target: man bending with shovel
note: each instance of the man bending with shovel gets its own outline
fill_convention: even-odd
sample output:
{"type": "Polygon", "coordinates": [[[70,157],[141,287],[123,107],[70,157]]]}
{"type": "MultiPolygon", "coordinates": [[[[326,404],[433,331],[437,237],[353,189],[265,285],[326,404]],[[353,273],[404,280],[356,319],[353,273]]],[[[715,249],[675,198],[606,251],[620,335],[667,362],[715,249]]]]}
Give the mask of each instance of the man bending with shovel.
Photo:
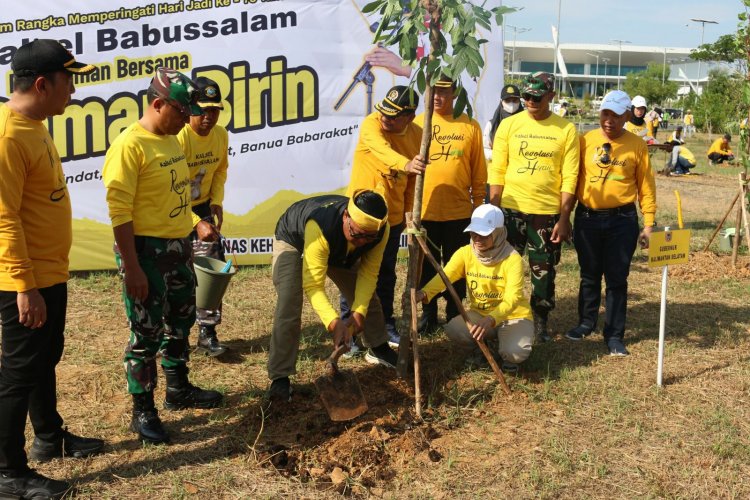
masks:
{"type": "Polygon", "coordinates": [[[363,343],[368,349],[366,356],[370,362],[395,368],[398,354],[389,347],[381,305],[374,291],[383,254],[389,235],[388,212],[384,197],[373,191],[359,191],[350,198],[337,195],[323,195],[296,202],[283,214],[277,224],[273,243],[272,276],[278,297],[272,330],[268,364],[269,378],[272,382],[268,397],[273,401],[289,401],[291,397],[290,375],[295,375],[301,328],[302,290],[307,295],[314,309],[334,339],[334,347],[349,343],[352,333],[363,332],[363,343]],[[327,297],[324,286],[326,275],[336,284],[351,306],[352,316],[344,322],[327,297]]]}

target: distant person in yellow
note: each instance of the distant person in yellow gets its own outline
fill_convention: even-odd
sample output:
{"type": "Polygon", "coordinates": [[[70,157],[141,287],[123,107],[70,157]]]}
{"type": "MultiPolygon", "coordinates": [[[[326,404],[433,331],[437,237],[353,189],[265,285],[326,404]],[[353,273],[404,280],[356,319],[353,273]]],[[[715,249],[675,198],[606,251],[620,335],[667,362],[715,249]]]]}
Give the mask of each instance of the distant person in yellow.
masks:
{"type": "MultiPolygon", "coordinates": [[[[425,173],[422,220],[422,225],[426,231],[431,252],[440,263],[446,263],[457,249],[468,243],[468,234],[463,232],[470,219],[473,209],[485,202],[487,170],[483,147],[482,130],[478,123],[463,112],[458,118],[453,118],[456,83],[449,78],[441,77],[434,87],[432,126],[432,139],[429,152],[429,165],[425,173]]],[[[438,324],[437,298],[433,298],[424,308],[418,329],[423,332],[434,330],[438,324]]],[[[422,270],[421,284],[426,283],[437,273],[425,258],[422,270]]],[[[446,297],[446,322],[458,314],[458,310],[450,297],[446,297]]],[[[465,281],[455,284],[460,297],[465,297],[465,281]]],[[[425,114],[420,114],[415,120],[418,125],[423,126],[425,114]]]]}
{"type": "MultiPolygon", "coordinates": [[[[445,268],[445,272],[451,282],[466,278],[470,307],[468,314],[473,326],[469,329],[461,316],[456,316],[445,325],[446,335],[464,350],[474,350],[473,355],[468,359],[472,362],[482,359],[475,340],[496,340],[498,351],[503,360],[503,371],[516,372],[520,363],[526,360],[531,353],[534,333],[530,305],[524,294],[524,265],[521,257],[506,240],[507,230],[504,226],[504,215],[500,209],[490,204],[478,206],[473,212],[470,223],[464,230],[470,234],[471,242],[454,253],[445,268]]],[[[441,278],[437,275],[417,293],[416,300],[426,302],[446,288],[441,278]]]]}
{"type": "MultiPolygon", "coordinates": [[[[414,123],[415,114],[419,101],[418,95],[408,87],[399,85],[391,88],[384,99],[375,105],[377,111],[366,117],[361,125],[359,138],[353,157],[351,178],[346,196],[351,196],[358,191],[381,186],[388,207],[390,231],[378,276],[376,291],[381,303],[391,347],[398,347],[400,339],[393,312],[393,307],[396,279],[396,264],[401,234],[405,228],[404,214],[412,209],[416,174],[425,172],[425,161],[419,153],[422,129],[414,123]]],[[[342,298],[342,316],[345,320],[350,313],[347,302],[342,298]]],[[[352,349],[358,349],[354,343],[352,349]]]]}
{"type": "Polygon", "coordinates": [[[193,228],[191,205],[191,182],[185,154],[175,136],[181,131],[192,115],[203,114],[196,102],[198,95],[194,84],[186,75],[171,69],[161,67],[156,70],[146,94],[147,106],[140,120],[132,124],[118,136],[107,151],[103,171],[106,196],[116,244],[115,257],[123,279],[123,298],[130,329],[130,340],[126,348],[124,361],[128,391],[133,397],[133,411],[130,428],[143,442],[156,444],[169,442],[170,437],[162,424],[154,403],[154,392],[157,381],[156,359],[159,355],[166,378],[165,408],[172,410],[188,408],[214,408],[224,399],[221,393],[196,387],[188,381],[187,352],[188,335],[195,321],[195,278],[192,263],[192,249],[189,236],[193,228]]]}
{"type": "Polygon", "coordinates": [[[347,350],[353,335],[362,332],[363,343],[368,349],[365,358],[367,362],[395,368],[399,356],[389,345],[380,302],[375,292],[377,278],[390,230],[388,222],[388,210],[385,199],[375,191],[359,191],[349,198],[337,195],[323,195],[301,200],[291,205],[280,218],[277,224],[273,243],[272,278],[278,296],[274,316],[267,368],[271,384],[268,395],[271,402],[287,402],[291,400],[292,390],[289,377],[295,373],[301,332],[301,318],[304,292],[326,329],[332,334],[334,349],[344,345],[347,350]],[[344,295],[351,306],[351,316],[344,321],[328,300],[325,287],[326,277],[330,278],[344,295]]]}
{"type": "Polygon", "coordinates": [[[652,117],[647,117],[647,103],[644,97],[637,95],[632,100],[631,113],[629,113],[629,117],[624,126],[625,129],[646,141],[653,141],[653,121],[652,117]]]}
{"type": "Polygon", "coordinates": [[[735,158],[733,153],[730,147],[731,135],[727,133],[713,142],[707,152],[707,156],[711,165],[718,164],[725,162],[732,164],[735,158]]]}
{"type": "Polygon", "coordinates": [[[509,241],[520,254],[528,249],[532,289],[531,301],[536,339],[543,342],[551,339],[547,326],[549,313],[555,306],[555,266],[559,263],[562,242],[570,240],[571,230],[570,215],[574,205],[579,161],[579,140],[574,124],[552,113],[549,106],[555,95],[553,74],[539,72],[526,76],[521,93],[527,110],[503,121],[498,129],[493,145],[492,163],[489,169],[490,202],[503,209],[509,241]]]}
{"type": "Polygon", "coordinates": [[[677,176],[689,174],[690,169],[695,167],[697,163],[694,154],[688,148],[684,146],[685,142],[682,135],[683,130],[683,126],[678,125],[667,143],[672,143],[673,147],[667,167],[670,175],[677,176]]]}
{"type": "MultiPolygon", "coordinates": [[[[191,239],[194,256],[204,256],[224,261],[225,257],[222,242],[221,228],[223,223],[223,205],[225,184],[227,179],[228,159],[228,134],[225,128],[216,124],[223,106],[220,89],[216,82],[203,76],[195,80],[196,90],[199,96],[197,102],[204,114],[190,117],[190,121],[176,137],[184,151],[190,173],[193,229],[191,239]]],[[[215,327],[222,322],[222,308],[212,310],[197,308],[197,321],[199,328],[197,351],[213,357],[222,355],[227,348],[219,342],[215,327]]]]}
{"type": "Polygon", "coordinates": [[[622,128],[630,115],[631,100],[624,91],[615,90],[605,95],[600,108],[600,128],[586,133],[581,139],[581,166],[577,188],[578,205],[575,212],[574,239],[581,275],[578,299],[578,325],[566,333],[566,338],[578,341],[591,334],[596,328],[601,300],[601,282],[603,276],[606,283],[603,337],[611,356],[625,356],[629,354],[624,344],[627,303],[627,279],[632,258],[638,242],[647,249],[654,222],[656,207],[655,182],[650,163],[647,145],[636,136],[622,128]],[[644,220],[644,230],[640,231],[635,202],[639,204],[644,220]]]}
{"type": "Polygon", "coordinates": [[[683,118],[683,122],[685,126],[685,134],[687,138],[692,137],[695,133],[694,116],[689,108],[683,118]]]}

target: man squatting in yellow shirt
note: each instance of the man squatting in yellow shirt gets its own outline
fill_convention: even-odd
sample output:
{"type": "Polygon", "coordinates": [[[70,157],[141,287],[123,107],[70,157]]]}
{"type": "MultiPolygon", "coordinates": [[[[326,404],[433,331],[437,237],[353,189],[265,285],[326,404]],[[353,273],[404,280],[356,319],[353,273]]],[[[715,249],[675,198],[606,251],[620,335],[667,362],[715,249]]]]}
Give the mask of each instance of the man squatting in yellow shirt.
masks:
{"type": "Polygon", "coordinates": [[[374,292],[383,254],[389,235],[388,211],[385,199],[375,191],[359,191],[350,198],[337,195],[322,195],[299,201],[290,206],[280,218],[277,224],[273,243],[272,276],[277,295],[268,361],[268,377],[272,381],[268,395],[271,402],[289,402],[292,394],[289,376],[296,373],[296,362],[300,341],[303,289],[324,326],[333,334],[334,348],[350,344],[352,334],[363,332],[363,344],[369,348],[366,357],[369,362],[395,368],[398,356],[389,346],[379,299],[374,292]],[[346,320],[341,319],[326,295],[325,286],[326,275],[335,283],[351,306],[351,316],[346,320]]]}
{"type": "MultiPolygon", "coordinates": [[[[459,314],[446,324],[445,331],[448,337],[464,350],[473,349],[474,354],[466,360],[471,364],[480,364],[484,360],[475,341],[483,339],[497,341],[497,350],[503,360],[503,371],[517,372],[518,364],[526,360],[531,353],[534,334],[530,306],[524,294],[524,271],[522,258],[507,241],[507,231],[502,210],[490,204],[484,204],[473,211],[471,222],[464,230],[470,233],[471,242],[454,253],[444,271],[451,282],[461,279],[467,279],[470,304],[468,314],[472,324],[470,329],[459,314]]],[[[425,302],[446,288],[440,276],[436,276],[417,293],[416,300],[425,302]]]]}
{"type": "MultiPolygon", "coordinates": [[[[401,234],[405,226],[404,215],[412,209],[415,181],[415,174],[425,172],[425,161],[419,153],[422,129],[413,123],[419,102],[418,95],[405,86],[395,86],[389,90],[385,98],[375,105],[376,111],[367,116],[361,125],[359,139],[354,152],[351,177],[346,196],[352,196],[354,192],[368,189],[382,191],[388,207],[388,219],[390,230],[377,280],[376,292],[382,307],[390,345],[397,348],[400,340],[393,314],[393,306],[396,281],[396,264],[401,234]]],[[[346,318],[348,307],[342,295],[342,317],[346,318]]]]}
{"type": "Polygon", "coordinates": [[[707,152],[707,156],[709,160],[710,164],[722,163],[725,161],[732,163],[735,157],[729,145],[731,138],[730,134],[727,133],[713,141],[707,152]]]}
{"type": "Polygon", "coordinates": [[[625,328],[627,301],[627,280],[632,257],[638,241],[647,249],[656,211],[654,174],[651,169],[647,145],[641,138],[623,128],[630,115],[631,101],[626,92],[615,90],[605,95],[600,108],[600,128],[589,132],[581,137],[581,154],[577,193],[578,204],[575,212],[574,239],[581,275],[578,302],[579,324],[565,334],[570,340],[580,340],[592,333],[596,327],[601,297],[601,276],[606,280],[605,304],[606,311],[603,335],[611,356],[627,356],[628,352],[623,343],[625,328]],[[635,203],[637,199],[644,217],[644,228],[640,235],[635,203]]]}
{"type": "Polygon", "coordinates": [[[548,314],[555,306],[555,267],[560,260],[561,242],[569,240],[571,233],[570,214],[574,205],[579,159],[579,142],[574,124],[550,112],[549,105],[554,96],[554,78],[550,73],[537,72],[526,77],[521,92],[527,110],[503,121],[498,129],[493,145],[492,163],[489,169],[490,199],[491,203],[502,208],[505,215],[505,224],[508,229],[508,240],[521,255],[528,248],[532,290],[531,303],[537,340],[543,342],[551,339],[547,328],[548,314]]]}
{"type": "MultiPolygon", "coordinates": [[[[468,234],[463,232],[469,222],[473,209],[483,204],[486,192],[487,172],[481,128],[477,122],[464,113],[457,118],[453,117],[456,83],[442,76],[434,87],[432,126],[432,138],[429,153],[429,166],[426,171],[424,180],[422,224],[427,233],[430,250],[435,258],[444,265],[457,250],[469,241],[468,234]]],[[[423,332],[433,330],[438,325],[437,301],[437,296],[423,306],[423,313],[419,323],[419,330],[423,332]]],[[[437,272],[425,258],[422,269],[421,285],[427,283],[437,272]]],[[[444,295],[447,301],[446,310],[446,322],[458,315],[458,310],[450,296],[444,295]]],[[[465,280],[460,280],[455,287],[462,300],[466,295],[465,280]]],[[[420,114],[415,121],[421,127],[424,122],[424,114],[420,114]]]]}
{"type": "Polygon", "coordinates": [[[0,378],[0,498],[60,498],[71,488],[69,483],[48,478],[28,467],[24,433],[28,414],[35,436],[28,456],[37,461],[46,461],[64,456],[83,458],[99,452],[103,446],[103,440],[76,436],[63,428],[63,419],[57,410],[56,367],[63,353],[69,277],[69,253],[72,241],[71,203],[59,154],[45,124],[48,117],[63,114],[74,92],[74,74],[92,73],[95,67],[77,61],[58,41],[40,38],[16,49],[11,61],[13,90],[8,101],[0,106],[0,317],[2,321],[2,346],[0,378]]]}
{"type": "Polygon", "coordinates": [[[166,376],[166,409],[213,408],[223,401],[220,393],[195,387],[188,381],[187,354],[187,339],[195,318],[195,282],[189,236],[192,230],[190,177],[185,155],[176,137],[192,115],[201,115],[201,108],[195,104],[198,95],[193,82],[184,75],[171,69],[157,68],[147,92],[148,106],[140,120],[127,127],[114,141],[107,152],[103,172],[107,201],[116,244],[115,255],[123,280],[123,296],[131,333],[124,360],[128,389],[134,399],[131,428],[144,442],[159,443],[169,442],[169,435],[163,427],[154,404],[153,392],[156,385],[156,356],[161,353],[161,364],[166,376]]]}
{"type": "MultiPolygon", "coordinates": [[[[225,128],[216,124],[223,106],[222,98],[219,87],[214,81],[204,77],[195,80],[198,96],[197,104],[203,111],[202,115],[191,116],[189,124],[184,127],[176,137],[185,154],[190,173],[191,189],[193,230],[190,236],[194,256],[205,256],[224,261],[225,258],[220,231],[223,223],[223,198],[228,166],[228,134],[225,128]]],[[[217,310],[197,309],[197,322],[199,326],[199,335],[197,343],[197,351],[213,357],[222,355],[228,349],[219,343],[215,327],[221,323],[222,311],[220,306],[217,310]]]]}

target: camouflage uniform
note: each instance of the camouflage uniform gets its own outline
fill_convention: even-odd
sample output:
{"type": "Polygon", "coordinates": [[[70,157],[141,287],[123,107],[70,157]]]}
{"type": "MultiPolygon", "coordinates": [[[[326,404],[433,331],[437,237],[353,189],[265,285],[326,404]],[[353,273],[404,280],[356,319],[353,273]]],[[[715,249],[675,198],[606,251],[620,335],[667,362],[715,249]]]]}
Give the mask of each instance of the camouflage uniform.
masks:
{"type": "MultiPolygon", "coordinates": [[[[123,298],[131,332],[130,340],[126,348],[124,361],[129,393],[136,394],[153,391],[156,385],[157,370],[155,357],[160,353],[162,368],[173,368],[185,365],[187,360],[187,337],[196,317],[195,296],[195,277],[192,265],[191,246],[188,238],[176,239],[136,236],[135,240],[139,263],[148,280],[149,292],[145,303],[128,296],[123,286],[123,298]]],[[[115,255],[120,273],[124,277],[121,255],[115,247],[115,255]]]]}
{"type": "Polygon", "coordinates": [[[555,266],[559,263],[561,256],[561,244],[552,243],[550,239],[555,225],[559,219],[559,215],[550,215],[528,214],[515,210],[503,208],[508,235],[507,239],[521,256],[528,247],[529,261],[531,272],[532,293],[530,302],[533,311],[546,316],[555,306],[555,266]]]}

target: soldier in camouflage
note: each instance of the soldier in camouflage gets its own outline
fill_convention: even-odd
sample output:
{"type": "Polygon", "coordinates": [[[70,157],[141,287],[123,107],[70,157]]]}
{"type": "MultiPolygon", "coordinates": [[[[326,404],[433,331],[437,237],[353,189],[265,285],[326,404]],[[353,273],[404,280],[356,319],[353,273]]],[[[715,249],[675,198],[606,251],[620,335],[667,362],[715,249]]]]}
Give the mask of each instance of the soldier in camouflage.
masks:
{"type": "Polygon", "coordinates": [[[131,428],[145,443],[168,443],[169,437],[155,409],[153,392],[157,381],[156,356],[160,355],[167,382],[165,408],[170,409],[211,408],[220,404],[224,396],[215,391],[201,389],[189,383],[187,363],[187,337],[196,317],[195,296],[195,277],[192,265],[192,250],[189,235],[192,229],[190,177],[184,152],[175,137],[193,114],[201,114],[194,83],[183,74],[166,68],[158,68],[147,92],[148,105],[141,119],[122,132],[108,150],[102,171],[116,244],[116,257],[123,279],[123,296],[131,333],[124,360],[129,393],[134,397],[131,428]]]}

